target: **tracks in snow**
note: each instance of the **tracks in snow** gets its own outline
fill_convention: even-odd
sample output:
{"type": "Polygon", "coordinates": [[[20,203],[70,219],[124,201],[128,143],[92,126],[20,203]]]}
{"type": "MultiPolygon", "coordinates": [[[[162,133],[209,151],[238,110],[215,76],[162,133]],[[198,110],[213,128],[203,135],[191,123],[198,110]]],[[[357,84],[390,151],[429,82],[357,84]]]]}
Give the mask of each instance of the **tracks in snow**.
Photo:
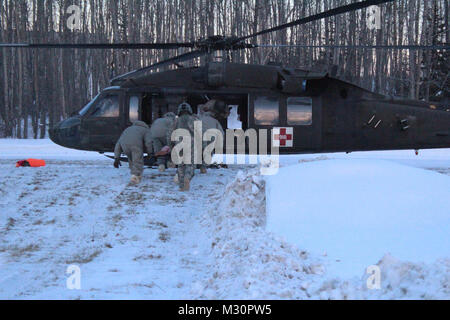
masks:
{"type": "Polygon", "coordinates": [[[1,240],[0,245],[0,298],[101,298],[121,298],[172,299],[189,298],[191,292],[208,274],[207,266],[210,261],[211,242],[200,221],[212,199],[220,195],[230,177],[235,175],[236,169],[212,170],[206,175],[195,175],[190,193],[181,193],[172,181],[173,169],[161,174],[153,170],[146,170],[142,184],[136,187],[127,185],[129,174],[127,169],[117,170],[111,168],[109,162],[49,162],[47,167],[38,169],[24,168],[9,171],[6,164],[0,162],[0,211],[1,240]],[[70,265],[78,265],[82,271],[81,290],[67,290],[65,269],[70,265]]]}

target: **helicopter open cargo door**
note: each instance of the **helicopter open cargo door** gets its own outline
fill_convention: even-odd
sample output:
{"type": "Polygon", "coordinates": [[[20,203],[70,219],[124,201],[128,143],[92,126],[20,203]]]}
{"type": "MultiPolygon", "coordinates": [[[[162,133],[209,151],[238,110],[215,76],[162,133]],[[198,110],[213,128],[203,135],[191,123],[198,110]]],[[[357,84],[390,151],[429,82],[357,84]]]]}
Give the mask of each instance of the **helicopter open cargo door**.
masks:
{"type": "Polygon", "coordinates": [[[294,97],[271,95],[261,95],[250,95],[249,100],[249,112],[248,119],[250,126],[257,130],[264,129],[268,129],[268,151],[272,145],[279,148],[280,154],[293,153],[298,153],[300,150],[305,152],[317,150],[321,145],[320,135],[321,125],[321,111],[320,98],[312,97],[294,97]]]}

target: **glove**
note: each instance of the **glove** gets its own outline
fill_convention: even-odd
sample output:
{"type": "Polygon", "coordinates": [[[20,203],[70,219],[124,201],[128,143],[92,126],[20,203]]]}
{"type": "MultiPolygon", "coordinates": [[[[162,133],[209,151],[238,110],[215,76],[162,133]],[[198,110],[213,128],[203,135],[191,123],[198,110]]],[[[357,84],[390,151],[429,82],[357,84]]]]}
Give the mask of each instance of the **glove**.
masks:
{"type": "Polygon", "coordinates": [[[114,164],[114,166],[117,170],[121,165],[120,159],[115,159],[114,164]]]}

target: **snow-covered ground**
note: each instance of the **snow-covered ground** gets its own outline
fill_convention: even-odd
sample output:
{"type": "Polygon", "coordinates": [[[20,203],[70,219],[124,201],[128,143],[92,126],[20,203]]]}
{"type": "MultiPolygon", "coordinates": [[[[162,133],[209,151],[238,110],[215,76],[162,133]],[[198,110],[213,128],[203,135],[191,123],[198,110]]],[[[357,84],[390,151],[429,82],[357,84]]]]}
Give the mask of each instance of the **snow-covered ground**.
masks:
{"type": "Polygon", "coordinates": [[[360,276],[368,266],[376,264],[384,254],[389,253],[401,260],[415,262],[433,262],[443,257],[450,257],[450,177],[436,172],[407,166],[383,160],[348,160],[339,159],[310,162],[282,168],[278,174],[268,179],[267,193],[267,230],[284,235],[287,240],[311,251],[326,254],[333,263],[327,270],[341,277],[360,276]]]}
{"type": "Polygon", "coordinates": [[[450,219],[450,150],[422,150],[418,157],[411,151],[291,156],[282,157],[280,173],[271,177],[260,176],[258,168],[250,166],[232,166],[228,169],[209,170],[207,175],[195,175],[190,193],[180,193],[172,180],[173,170],[162,173],[146,169],[141,186],[128,186],[129,173],[125,166],[118,170],[112,168],[112,162],[99,154],[65,149],[45,140],[0,140],[0,299],[234,299],[411,299],[450,299],[449,225],[450,219]],[[367,289],[366,263],[377,264],[381,271],[381,290],[367,289]],[[79,266],[81,273],[81,290],[68,290],[66,269],[72,265],[79,266]],[[15,159],[42,158],[49,164],[43,168],[15,168],[15,159]],[[339,241],[351,241],[345,234],[353,222],[353,241],[350,250],[339,250],[339,241]],[[362,246],[378,243],[363,235],[367,232],[377,233],[380,242],[367,253],[362,246]],[[396,243],[386,242],[394,227],[400,229],[396,243]],[[422,242],[410,228],[416,228],[420,235],[429,237],[422,242]],[[387,231],[377,217],[387,219],[387,231]],[[371,198],[364,189],[375,193],[371,198]],[[405,240],[414,242],[409,248],[405,240]],[[323,250],[331,240],[335,242],[323,250]]]}
{"type": "Polygon", "coordinates": [[[0,159],[14,160],[15,159],[20,160],[23,158],[41,158],[47,160],[104,160],[108,158],[95,152],[88,152],[65,148],[55,144],[49,139],[40,139],[36,140],[32,139],[0,139],[0,159]]]}

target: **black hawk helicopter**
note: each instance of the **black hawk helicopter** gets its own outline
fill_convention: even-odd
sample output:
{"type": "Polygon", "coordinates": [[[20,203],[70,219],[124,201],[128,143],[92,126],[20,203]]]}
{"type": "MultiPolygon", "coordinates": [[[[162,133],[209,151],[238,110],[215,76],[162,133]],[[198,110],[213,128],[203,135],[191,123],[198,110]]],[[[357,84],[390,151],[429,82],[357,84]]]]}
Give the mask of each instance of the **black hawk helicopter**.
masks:
{"type": "MultiPolygon", "coordinates": [[[[377,94],[322,73],[273,65],[256,65],[231,63],[227,61],[215,62],[210,59],[204,66],[156,72],[151,71],[204,56],[209,56],[217,51],[227,51],[256,48],[265,45],[250,44],[245,40],[272,32],[395,0],[369,0],[343,6],[243,37],[213,36],[199,41],[182,43],[68,44],[0,44],[0,47],[23,48],[133,49],[163,49],[192,48],[192,51],[119,76],[111,80],[111,87],[105,89],[75,115],[61,122],[48,131],[52,141],[65,147],[100,152],[112,152],[121,132],[135,120],[142,120],[149,124],[166,112],[175,111],[178,104],[183,101],[189,102],[194,108],[210,99],[216,99],[236,107],[242,129],[267,129],[277,133],[268,136],[268,146],[278,144],[280,154],[291,154],[406,149],[450,148],[450,107],[437,106],[426,102],[400,99],[377,94]]],[[[372,49],[449,50],[449,45],[437,46],[339,46],[344,47],[359,47],[372,49]]],[[[227,119],[220,119],[224,128],[227,128],[227,119]]]]}

